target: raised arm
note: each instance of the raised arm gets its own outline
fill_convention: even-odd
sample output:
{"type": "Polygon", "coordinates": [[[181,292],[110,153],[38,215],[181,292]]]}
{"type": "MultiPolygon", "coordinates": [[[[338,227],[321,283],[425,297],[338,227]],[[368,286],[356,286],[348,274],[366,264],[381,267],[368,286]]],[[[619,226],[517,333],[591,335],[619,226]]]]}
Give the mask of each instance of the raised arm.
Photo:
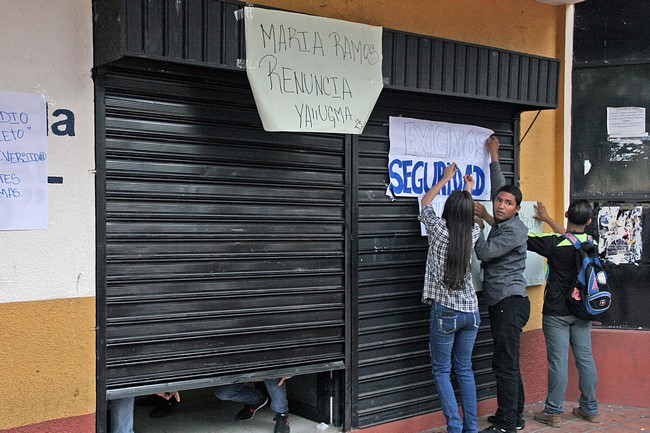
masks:
{"type": "Polygon", "coordinates": [[[422,197],[421,202],[422,206],[425,206],[431,203],[441,190],[444,186],[447,183],[453,178],[457,170],[456,164],[453,163],[445,168],[442,178],[422,197]]]}
{"type": "Polygon", "coordinates": [[[475,215],[486,222],[491,226],[494,226],[495,222],[493,216],[488,213],[487,210],[484,205],[478,202],[475,202],[475,215]]]}
{"type": "Polygon", "coordinates": [[[464,176],[463,175],[464,185],[464,190],[470,193],[471,194],[473,189],[476,182],[472,174],[468,174],[464,176]]]}
{"type": "MultiPolygon", "coordinates": [[[[490,166],[491,194],[491,200],[494,200],[497,193],[500,188],[505,185],[505,177],[501,170],[498,151],[500,144],[499,140],[495,135],[491,135],[486,141],[485,145],[491,159],[490,166]]],[[[481,203],[475,202],[475,211],[476,217],[487,222],[490,226],[494,226],[495,222],[493,216],[488,213],[486,209],[481,203]]],[[[482,222],[478,224],[482,227],[482,222]]]]}
{"type": "Polygon", "coordinates": [[[489,166],[490,170],[491,190],[491,200],[494,200],[498,190],[506,184],[505,177],[502,172],[499,161],[499,155],[498,151],[500,144],[499,140],[495,135],[491,135],[486,141],[486,148],[491,157],[491,161],[489,166]]]}
{"type": "Polygon", "coordinates": [[[544,204],[538,200],[534,206],[536,213],[533,217],[535,219],[543,222],[549,225],[554,232],[562,234],[566,232],[565,226],[564,227],[549,216],[546,209],[544,204]]]}

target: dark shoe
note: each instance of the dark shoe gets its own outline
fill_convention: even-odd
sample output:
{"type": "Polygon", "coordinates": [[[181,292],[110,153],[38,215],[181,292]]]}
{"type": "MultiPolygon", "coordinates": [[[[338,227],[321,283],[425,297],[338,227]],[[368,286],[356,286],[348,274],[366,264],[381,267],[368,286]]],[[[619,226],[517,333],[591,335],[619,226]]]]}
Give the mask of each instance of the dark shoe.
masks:
{"type": "Polygon", "coordinates": [[[600,423],[601,421],[598,415],[591,415],[589,414],[580,407],[577,407],[573,409],[573,413],[574,415],[587,421],[593,423],[600,423]]]}
{"type": "Polygon", "coordinates": [[[138,406],[156,406],[165,400],[164,398],[154,394],[145,397],[137,398],[135,400],[135,405],[138,406]]]}
{"type": "Polygon", "coordinates": [[[515,433],[516,430],[511,431],[513,432],[508,432],[508,431],[499,427],[495,424],[492,425],[485,429],[480,431],[479,433],[515,433]]]}
{"type": "Polygon", "coordinates": [[[283,413],[279,413],[275,415],[274,419],[276,424],[275,423],[274,433],[290,433],[290,427],[289,422],[288,415],[283,413]]]}
{"type": "Polygon", "coordinates": [[[161,401],[157,403],[155,408],[149,413],[149,417],[154,418],[161,418],[171,414],[174,409],[179,403],[173,398],[167,400],[161,397],[161,401]]]}
{"type": "Polygon", "coordinates": [[[250,405],[246,404],[237,414],[235,418],[237,421],[241,421],[248,420],[252,419],[256,412],[268,403],[268,398],[262,396],[262,400],[258,404],[254,405],[250,405]]]}
{"type": "MultiPolygon", "coordinates": [[[[517,418],[516,427],[517,430],[523,430],[525,427],[525,418],[523,414],[518,414],[517,418]]],[[[497,424],[497,419],[496,415],[492,415],[487,418],[488,422],[492,424],[497,424]]]]}
{"type": "Polygon", "coordinates": [[[545,424],[558,429],[561,425],[562,420],[559,414],[548,414],[543,411],[534,414],[534,419],[537,421],[545,424]]]}

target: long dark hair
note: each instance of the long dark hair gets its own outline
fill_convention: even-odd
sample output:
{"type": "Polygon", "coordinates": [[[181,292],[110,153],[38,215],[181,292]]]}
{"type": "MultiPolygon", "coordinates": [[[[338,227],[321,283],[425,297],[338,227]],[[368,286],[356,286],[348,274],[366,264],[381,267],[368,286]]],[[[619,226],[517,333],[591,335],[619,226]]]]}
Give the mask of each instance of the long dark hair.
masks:
{"type": "Polygon", "coordinates": [[[470,269],[470,264],[472,248],[472,230],[474,222],[474,202],[470,193],[463,190],[456,190],[451,193],[445,204],[442,217],[446,222],[449,233],[449,242],[445,270],[444,283],[453,290],[461,290],[464,286],[465,278],[470,269]]]}

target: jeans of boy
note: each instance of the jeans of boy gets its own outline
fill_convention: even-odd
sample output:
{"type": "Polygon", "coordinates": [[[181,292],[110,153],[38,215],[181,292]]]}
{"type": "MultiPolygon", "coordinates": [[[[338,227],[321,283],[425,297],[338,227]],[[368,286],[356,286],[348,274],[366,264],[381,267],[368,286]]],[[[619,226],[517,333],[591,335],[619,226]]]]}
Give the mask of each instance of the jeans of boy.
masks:
{"type": "Polygon", "coordinates": [[[516,432],[517,415],[523,413],[525,400],[524,389],[519,366],[519,353],[521,333],[530,316],[530,303],[529,298],[515,295],[507,297],[489,307],[489,314],[492,334],[494,342],[494,352],[492,365],[496,379],[498,408],[496,412],[497,425],[508,432],[516,432]]]}
{"type": "Polygon", "coordinates": [[[447,420],[447,433],[476,433],[478,428],[476,416],[477,412],[476,389],[471,357],[480,322],[479,310],[470,313],[457,311],[446,307],[434,302],[431,309],[430,328],[430,348],[433,374],[438,395],[441,401],[443,413],[447,420]],[[458,410],[458,406],[450,378],[452,362],[460,390],[461,402],[463,409],[463,421],[461,421],[458,410]]]}
{"type": "MultiPolygon", "coordinates": [[[[222,400],[233,401],[255,406],[260,400],[263,395],[261,391],[253,387],[248,386],[244,383],[234,383],[236,384],[223,385],[215,387],[214,392],[217,397],[222,400]]],[[[264,380],[265,385],[271,400],[271,409],[276,413],[288,413],[289,409],[286,394],[286,385],[278,386],[279,378],[275,379],[268,379],[264,380]]]]}
{"type": "Polygon", "coordinates": [[[134,413],[134,397],[110,400],[111,433],[134,433],[133,427],[134,413]]]}
{"type": "Polygon", "coordinates": [[[548,377],[548,393],[545,405],[545,412],[551,414],[558,414],[563,412],[563,406],[568,377],[568,354],[570,345],[574,354],[579,377],[579,387],[581,394],[578,405],[589,415],[598,415],[598,402],[596,398],[597,372],[592,352],[591,337],[591,322],[579,319],[574,316],[552,316],[544,315],[542,325],[546,343],[549,366],[548,377]]]}

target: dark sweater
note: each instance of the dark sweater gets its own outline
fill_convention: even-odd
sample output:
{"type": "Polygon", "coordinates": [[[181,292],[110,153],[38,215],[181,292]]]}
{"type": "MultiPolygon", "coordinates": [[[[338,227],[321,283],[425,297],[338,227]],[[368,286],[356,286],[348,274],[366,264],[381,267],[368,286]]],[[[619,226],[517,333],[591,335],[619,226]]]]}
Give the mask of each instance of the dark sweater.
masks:
{"type": "MultiPolygon", "coordinates": [[[[528,250],[547,258],[549,269],[544,298],[543,314],[553,316],[572,316],[567,303],[567,293],[572,290],[578,274],[576,258],[577,253],[574,246],[559,233],[543,233],[539,234],[529,233],[527,244],[528,250]]],[[[586,241],[587,235],[583,233],[575,233],[576,237],[582,241],[586,241]]]]}

